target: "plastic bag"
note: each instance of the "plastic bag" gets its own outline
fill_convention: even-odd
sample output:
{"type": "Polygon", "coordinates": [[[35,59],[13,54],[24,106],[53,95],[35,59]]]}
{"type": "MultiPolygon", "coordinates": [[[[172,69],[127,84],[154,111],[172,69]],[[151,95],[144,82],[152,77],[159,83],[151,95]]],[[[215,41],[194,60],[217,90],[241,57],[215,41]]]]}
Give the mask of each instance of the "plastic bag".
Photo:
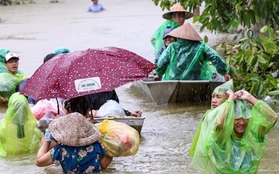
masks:
{"type": "Polygon", "coordinates": [[[50,101],[46,100],[41,100],[37,102],[34,107],[31,108],[31,110],[33,114],[36,118],[38,120],[40,120],[46,113],[50,111],[51,112],[56,115],[57,113],[57,109],[55,109],[50,101]]]}
{"type": "Polygon", "coordinates": [[[16,88],[19,83],[19,82],[18,78],[8,73],[0,73],[0,96],[8,100],[12,94],[16,92],[16,88]]]}
{"type": "Polygon", "coordinates": [[[51,112],[49,111],[36,123],[36,127],[42,132],[46,132],[45,131],[48,127],[51,121],[57,117],[51,112]]]}
{"type": "Polygon", "coordinates": [[[117,122],[112,120],[104,120],[99,126],[95,125],[100,128],[99,129],[102,135],[100,139],[100,141],[104,147],[107,155],[113,157],[124,156],[128,156],[135,155],[137,152],[139,147],[140,141],[140,137],[138,131],[126,124],[121,122],[117,122]]]}
{"type": "Polygon", "coordinates": [[[126,116],[124,111],[120,104],[113,100],[107,100],[107,102],[101,106],[99,110],[97,111],[96,116],[99,117],[104,118],[110,115],[125,116],[126,116]]]}

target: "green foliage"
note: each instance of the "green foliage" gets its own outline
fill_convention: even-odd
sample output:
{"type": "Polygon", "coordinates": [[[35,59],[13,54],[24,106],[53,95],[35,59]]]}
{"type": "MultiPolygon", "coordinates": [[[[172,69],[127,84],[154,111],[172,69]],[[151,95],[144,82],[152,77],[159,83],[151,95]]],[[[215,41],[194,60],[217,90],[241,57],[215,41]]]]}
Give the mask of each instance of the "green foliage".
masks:
{"type": "Polygon", "coordinates": [[[227,62],[231,66],[230,73],[231,77],[234,79],[234,83],[236,90],[241,89],[245,89],[249,91],[253,94],[258,97],[262,97],[266,95],[277,95],[279,91],[279,79],[271,75],[279,70],[279,65],[279,50],[278,31],[274,32],[273,28],[268,26],[264,26],[261,30],[262,34],[268,34],[268,38],[261,34],[259,37],[253,37],[253,33],[249,30],[246,37],[241,38],[239,42],[233,43],[229,41],[225,43],[221,43],[216,49],[220,51],[222,49],[222,56],[225,57],[227,62]]]}
{"type": "Polygon", "coordinates": [[[198,6],[204,3],[206,7],[199,17],[195,17],[194,22],[200,22],[202,25],[200,30],[202,31],[206,28],[211,31],[215,31],[220,32],[225,30],[228,32],[233,33],[240,25],[247,28],[251,28],[251,25],[259,23],[259,20],[262,19],[266,24],[270,24],[272,28],[279,24],[279,7],[277,1],[271,0],[152,0],[155,5],[159,5],[163,9],[169,9],[174,3],[180,2],[187,10],[192,11],[198,6]]]}

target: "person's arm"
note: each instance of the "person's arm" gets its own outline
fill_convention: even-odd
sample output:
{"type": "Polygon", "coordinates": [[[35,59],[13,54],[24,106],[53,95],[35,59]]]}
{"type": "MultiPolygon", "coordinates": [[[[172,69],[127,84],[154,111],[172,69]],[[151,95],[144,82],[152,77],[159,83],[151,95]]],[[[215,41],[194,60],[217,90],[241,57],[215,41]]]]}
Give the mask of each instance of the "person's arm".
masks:
{"type": "Polygon", "coordinates": [[[158,76],[161,77],[162,77],[164,73],[165,74],[167,68],[170,62],[171,58],[171,57],[176,56],[171,54],[173,54],[172,50],[172,46],[171,45],[169,46],[165,49],[161,55],[158,60],[157,65],[158,66],[155,71],[158,76]]]}
{"type": "Polygon", "coordinates": [[[91,6],[91,4],[90,4],[87,9],[87,12],[91,12],[92,11],[91,6]]]}
{"type": "Polygon", "coordinates": [[[107,167],[111,162],[113,158],[114,157],[112,157],[105,155],[104,157],[100,159],[102,169],[106,169],[107,167]]]}
{"type": "Polygon", "coordinates": [[[123,109],[126,116],[130,116],[141,117],[142,112],[140,110],[136,110],[132,112],[128,111],[130,110],[123,109]]]}
{"type": "Polygon", "coordinates": [[[36,102],[33,98],[29,97],[27,99],[30,107],[33,107],[36,103],[36,102]]]}
{"type": "Polygon", "coordinates": [[[218,106],[215,110],[216,114],[215,127],[213,131],[214,131],[214,136],[219,143],[219,144],[223,144],[227,141],[230,136],[233,129],[234,123],[234,102],[237,98],[235,94],[232,90],[229,90],[225,92],[227,93],[225,94],[229,96],[228,98],[222,105],[218,106]]]}
{"type": "Polygon", "coordinates": [[[36,161],[36,165],[40,167],[46,166],[51,164],[53,163],[49,150],[56,145],[58,144],[52,141],[52,137],[48,129],[46,129],[45,134],[42,138],[43,141],[44,139],[44,143],[41,146],[37,154],[36,161]]]}
{"type": "Polygon", "coordinates": [[[45,141],[41,147],[40,148],[37,154],[36,161],[36,165],[40,167],[47,166],[53,163],[51,156],[49,151],[51,142],[49,141],[45,141]]]}
{"type": "Polygon", "coordinates": [[[131,112],[129,110],[123,109],[126,116],[131,116],[131,112]]]}
{"type": "Polygon", "coordinates": [[[219,55],[219,53],[212,48],[206,44],[205,47],[206,60],[209,61],[211,61],[213,66],[216,68],[217,72],[221,74],[222,75],[226,75],[229,69],[223,58],[219,55]]]}
{"type": "MultiPolygon", "coordinates": [[[[219,113],[216,120],[216,131],[223,129],[225,120],[228,113],[229,112],[227,107],[224,107],[224,111],[223,109],[221,113],[220,111],[220,115],[219,113]]],[[[226,90],[226,95],[228,95],[228,99],[226,100],[231,101],[235,102],[234,101],[238,98],[237,97],[233,91],[232,90],[228,90],[227,92],[226,90]]]]}
{"type": "Polygon", "coordinates": [[[257,125],[256,131],[258,134],[257,136],[260,138],[264,137],[276,124],[278,121],[278,116],[268,104],[255,98],[253,95],[248,92],[244,90],[240,90],[236,92],[237,97],[250,103],[253,105],[252,112],[254,119],[259,120],[256,122],[260,123],[257,125]]]}
{"type": "Polygon", "coordinates": [[[102,3],[101,6],[101,10],[106,10],[106,9],[102,3]]]}
{"type": "Polygon", "coordinates": [[[253,105],[255,105],[258,101],[253,95],[248,92],[244,90],[240,90],[236,92],[235,91],[235,95],[236,95],[238,99],[244,100],[252,104],[253,105]]]}
{"type": "Polygon", "coordinates": [[[4,98],[0,96],[0,104],[7,103],[9,101],[4,98]]]}

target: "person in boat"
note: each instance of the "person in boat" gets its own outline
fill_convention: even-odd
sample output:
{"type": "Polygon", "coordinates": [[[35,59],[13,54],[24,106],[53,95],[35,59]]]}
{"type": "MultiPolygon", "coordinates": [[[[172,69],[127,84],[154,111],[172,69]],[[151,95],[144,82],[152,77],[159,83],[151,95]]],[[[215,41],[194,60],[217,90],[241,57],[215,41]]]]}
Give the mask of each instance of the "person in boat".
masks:
{"type": "Polygon", "coordinates": [[[158,54],[162,47],[164,47],[164,43],[162,39],[165,32],[167,28],[171,28],[174,29],[184,24],[185,20],[190,18],[193,17],[193,13],[187,11],[182,7],[180,3],[176,3],[169,9],[171,10],[167,12],[162,15],[163,18],[167,20],[162,24],[162,25],[158,27],[154,33],[151,38],[151,43],[155,50],[154,53],[155,53],[154,57],[156,58],[158,54]]]}
{"type": "Polygon", "coordinates": [[[157,56],[154,62],[155,64],[156,65],[159,59],[159,58],[163,52],[168,46],[169,45],[173,42],[175,42],[177,39],[176,38],[169,35],[168,35],[173,29],[172,27],[168,26],[165,31],[162,40],[163,38],[163,42],[164,44],[160,51],[159,51],[157,56]]]}
{"type": "Polygon", "coordinates": [[[228,71],[228,67],[224,60],[215,50],[205,43],[201,42],[202,39],[193,27],[188,23],[186,23],[170,32],[168,35],[172,36],[177,38],[178,40],[169,45],[160,57],[157,63],[158,68],[155,71],[158,76],[163,80],[212,80],[212,73],[208,71],[208,61],[212,62],[213,65],[220,74],[229,77],[227,73],[228,71]]]}
{"type": "MultiPolygon", "coordinates": [[[[163,39],[164,45],[159,52],[156,58],[155,59],[155,63],[154,61],[155,65],[156,65],[160,57],[163,52],[167,47],[169,45],[173,42],[175,42],[177,39],[174,37],[168,35],[168,33],[169,33],[174,29],[171,27],[167,27],[163,36],[163,39]]],[[[161,80],[159,76],[154,73],[154,78],[153,76],[154,81],[158,81],[161,80]]]]}
{"type": "Polygon", "coordinates": [[[37,154],[36,161],[36,165],[40,167],[48,166],[52,164],[61,165],[63,173],[89,173],[102,172],[102,170],[107,168],[107,167],[112,161],[113,157],[107,156],[105,151],[99,140],[101,136],[99,129],[82,115],[78,112],[74,112],[61,117],[57,118],[50,122],[49,126],[45,134],[45,140],[37,154]]]}
{"type": "Polygon", "coordinates": [[[0,123],[0,156],[13,155],[25,154],[37,152],[40,147],[40,142],[42,134],[36,127],[37,120],[36,120],[29,107],[26,97],[17,92],[10,97],[8,103],[8,107],[4,117],[0,123]]]}
{"type": "Polygon", "coordinates": [[[197,143],[200,133],[202,123],[206,116],[213,110],[225,102],[228,98],[229,97],[227,93],[226,95],[226,91],[230,90],[234,90],[233,81],[232,79],[216,87],[212,93],[211,100],[211,109],[207,110],[205,114],[203,116],[199,123],[193,139],[190,147],[188,155],[191,156],[193,156],[194,155],[197,143]]]}
{"type": "Polygon", "coordinates": [[[259,165],[265,151],[267,143],[267,135],[277,124],[278,117],[268,104],[263,101],[257,99],[247,91],[241,90],[234,92],[230,89],[225,93],[229,96],[226,101],[208,114],[202,122],[200,134],[192,161],[192,166],[203,173],[213,174],[220,173],[257,173],[259,165]],[[252,105],[252,110],[248,105],[252,105]]]}

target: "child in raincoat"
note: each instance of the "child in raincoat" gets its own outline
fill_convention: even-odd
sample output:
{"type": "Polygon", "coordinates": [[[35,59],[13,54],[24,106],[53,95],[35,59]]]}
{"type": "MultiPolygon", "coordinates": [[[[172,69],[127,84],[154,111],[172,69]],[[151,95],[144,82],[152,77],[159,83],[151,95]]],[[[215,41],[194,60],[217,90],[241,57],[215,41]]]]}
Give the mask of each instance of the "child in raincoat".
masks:
{"type": "Polygon", "coordinates": [[[42,134],[36,127],[37,121],[31,112],[26,97],[22,95],[17,92],[12,95],[9,100],[8,104],[8,108],[5,114],[5,117],[1,120],[0,125],[0,156],[5,156],[8,154],[12,154],[14,155],[32,153],[37,152],[40,146],[40,141],[42,134]]]}
{"type": "Polygon", "coordinates": [[[257,173],[260,161],[263,157],[266,146],[267,140],[266,136],[277,123],[278,118],[276,114],[269,105],[264,102],[257,99],[245,90],[241,90],[234,93],[231,89],[226,92],[230,97],[225,102],[209,113],[203,120],[197,146],[193,157],[192,164],[196,169],[204,173],[211,174],[215,174],[219,173],[226,174],[244,173],[246,174],[250,173],[252,174],[257,173]],[[253,106],[251,111],[246,102],[247,102],[253,106]]]}

